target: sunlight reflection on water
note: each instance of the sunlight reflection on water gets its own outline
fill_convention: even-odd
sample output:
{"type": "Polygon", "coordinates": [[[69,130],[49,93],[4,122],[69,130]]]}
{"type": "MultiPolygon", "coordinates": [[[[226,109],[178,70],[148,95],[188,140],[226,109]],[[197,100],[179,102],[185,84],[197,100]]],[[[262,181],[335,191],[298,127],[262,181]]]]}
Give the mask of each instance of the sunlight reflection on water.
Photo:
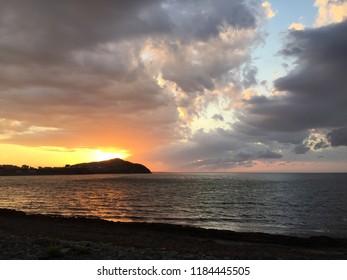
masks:
{"type": "Polygon", "coordinates": [[[74,216],[97,217],[114,221],[158,222],[190,225],[199,227],[223,229],[238,231],[256,231],[274,233],[301,235],[314,235],[347,236],[347,174],[243,174],[221,173],[185,174],[172,173],[168,174],[55,176],[19,177],[0,177],[0,208],[8,208],[33,213],[74,216]]]}

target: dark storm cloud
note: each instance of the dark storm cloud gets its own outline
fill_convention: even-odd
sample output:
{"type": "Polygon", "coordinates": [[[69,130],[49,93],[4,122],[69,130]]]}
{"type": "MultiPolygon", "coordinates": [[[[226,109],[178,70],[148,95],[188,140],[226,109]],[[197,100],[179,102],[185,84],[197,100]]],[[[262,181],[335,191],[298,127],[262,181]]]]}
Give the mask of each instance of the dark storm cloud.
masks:
{"type": "Polygon", "coordinates": [[[304,144],[300,144],[300,145],[295,146],[293,150],[294,153],[297,154],[306,154],[309,150],[310,152],[310,148],[308,147],[304,144]]]}
{"type": "Polygon", "coordinates": [[[343,128],[336,129],[329,133],[328,133],[327,137],[331,145],[331,146],[335,147],[340,146],[347,146],[347,127],[343,127],[343,128]]]}
{"type": "Polygon", "coordinates": [[[326,141],[325,142],[322,138],[319,142],[314,144],[313,149],[315,150],[319,150],[324,149],[330,146],[329,145],[326,141]]]}
{"type": "Polygon", "coordinates": [[[106,0],[102,1],[84,0],[69,1],[65,0],[58,1],[50,0],[32,0],[26,1],[14,0],[12,1],[2,1],[0,13],[2,26],[1,31],[1,54],[13,55],[7,58],[12,60],[20,54],[24,56],[34,55],[43,60],[49,60],[66,55],[68,51],[95,47],[97,44],[155,32],[167,32],[170,28],[170,23],[159,5],[160,1],[153,0],[137,1],[106,0]],[[152,13],[153,17],[147,16],[152,13]]]}
{"type": "Polygon", "coordinates": [[[347,73],[347,36],[342,35],[347,33],[347,21],[315,29],[309,29],[302,31],[290,31],[285,47],[281,52],[283,55],[295,58],[296,67],[285,76],[276,80],[274,84],[277,90],[286,94],[273,97],[257,97],[248,101],[250,114],[246,121],[250,125],[269,131],[281,131],[296,132],[314,128],[339,127],[347,125],[347,81],[345,73],[347,73]]]}

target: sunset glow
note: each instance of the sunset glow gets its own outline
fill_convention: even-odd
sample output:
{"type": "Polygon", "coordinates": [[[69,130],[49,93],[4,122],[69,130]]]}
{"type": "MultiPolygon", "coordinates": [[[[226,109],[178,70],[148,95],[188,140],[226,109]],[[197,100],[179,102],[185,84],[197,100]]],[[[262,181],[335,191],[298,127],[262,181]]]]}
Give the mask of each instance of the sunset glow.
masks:
{"type": "Polygon", "coordinates": [[[116,158],[125,159],[131,155],[126,151],[124,150],[117,152],[106,152],[99,150],[97,150],[92,153],[96,161],[102,161],[116,158]]]}
{"type": "Polygon", "coordinates": [[[46,2],[13,0],[0,3],[0,76],[0,164],[9,164],[37,166],[55,166],[119,158],[144,164],[154,171],[197,171],[201,172],[222,171],[282,171],[303,170],[316,172],[324,170],[340,172],[347,171],[347,128],[346,97],[347,81],[344,76],[347,71],[346,54],[347,45],[343,35],[347,33],[347,0],[273,1],[237,0],[223,1],[134,1],[108,1],[102,5],[97,1],[89,1],[87,6],[82,0],[46,2]]]}

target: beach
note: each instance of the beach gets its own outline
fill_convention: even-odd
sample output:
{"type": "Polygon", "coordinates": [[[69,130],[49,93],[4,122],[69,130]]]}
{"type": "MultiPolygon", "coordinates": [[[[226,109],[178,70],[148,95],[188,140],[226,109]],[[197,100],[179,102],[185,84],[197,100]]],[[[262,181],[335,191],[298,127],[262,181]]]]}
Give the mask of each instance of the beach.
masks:
{"type": "Polygon", "coordinates": [[[347,239],[324,237],[311,237],[307,238],[259,233],[242,233],[223,230],[205,229],[186,226],[152,223],[130,223],[112,222],[99,219],[62,217],[63,216],[30,215],[23,212],[6,209],[0,209],[0,259],[60,259],[83,260],[142,259],[162,259],[166,260],[177,259],[267,259],[271,260],[280,259],[288,260],[293,259],[347,259],[347,239]]]}

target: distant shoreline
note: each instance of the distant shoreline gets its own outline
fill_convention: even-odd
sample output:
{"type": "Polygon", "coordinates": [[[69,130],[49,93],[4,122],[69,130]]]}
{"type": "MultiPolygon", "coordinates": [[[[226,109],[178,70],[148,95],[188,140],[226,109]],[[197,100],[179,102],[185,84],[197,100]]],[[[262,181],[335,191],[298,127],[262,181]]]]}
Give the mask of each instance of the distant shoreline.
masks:
{"type": "Polygon", "coordinates": [[[77,218],[28,214],[20,211],[5,209],[0,209],[0,248],[5,248],[7,243],[16,242],[23,245],[18,248],[12,247],[7,250],[0,250],[0,259],[38,259],[42,258],[67,259],[347,259],[347,239],[324,237],[311,237],[307,238],[259,233],[245,233],[222,230],[206,229],[168,224],[146,223],[130,223],[112,222],[99,219],[77,218]],[[78,249],[81,245],[87,253],[80,255],[78,249]],[[59,251],[52,255],[48,251],[54,248],[59,251]],[[28,250],[32,254],[26,254],[28,250]]]}
{"type": "Polygon", "coordinates": [[[21,167],[13,165],[0,165],[0,176],[26,176],[49,175],[82,175],[105,174],[141,174],[152,173],[149,169],[142,164],[134,163],[117,158],[105,161],[95,162],[83,163],[71,165],[68,164],[63,167],[41,167],[37,168],[31,167],[27,165],[22,165],[21,167]]]}

